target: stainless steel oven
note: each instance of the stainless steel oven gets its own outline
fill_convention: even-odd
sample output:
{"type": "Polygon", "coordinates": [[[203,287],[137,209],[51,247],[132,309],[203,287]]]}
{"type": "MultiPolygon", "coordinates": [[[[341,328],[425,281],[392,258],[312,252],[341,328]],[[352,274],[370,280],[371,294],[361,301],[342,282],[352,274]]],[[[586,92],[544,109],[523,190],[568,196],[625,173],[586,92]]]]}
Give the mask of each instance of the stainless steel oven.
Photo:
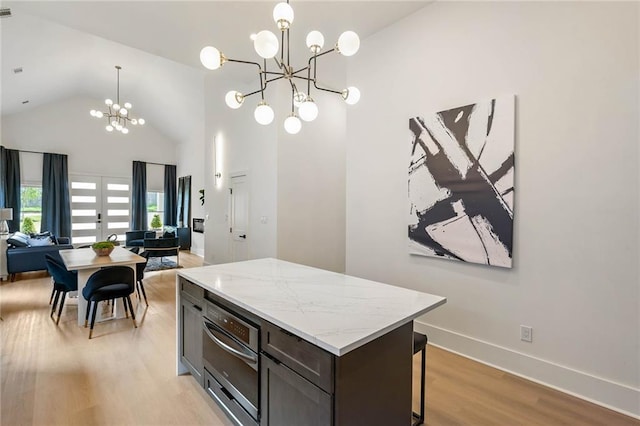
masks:
{"type": "Polygon", "coordinates": [[[259,419],[259,348],[258,344],[259,330],[257,326],[231,312],[227,309],[207,301],[207,306],[203,322],[203,358],[205,368],[212,378],[207,384],[207,390],[216,399],[237,419],[239,424],[245,424],[246,413],[257,423],[259,419]]]}

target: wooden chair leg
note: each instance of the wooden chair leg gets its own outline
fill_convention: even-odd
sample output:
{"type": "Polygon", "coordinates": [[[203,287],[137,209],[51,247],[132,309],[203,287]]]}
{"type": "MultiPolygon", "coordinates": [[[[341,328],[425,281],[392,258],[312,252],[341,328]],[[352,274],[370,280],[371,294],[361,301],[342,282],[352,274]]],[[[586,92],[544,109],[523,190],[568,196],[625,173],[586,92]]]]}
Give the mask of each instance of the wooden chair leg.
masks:
{"type": "Polygon", "coordinates": [[[94,326],[96,317],[97,309],[97,303],[95,300],[93,303],[93,308],[91,318],[90,328],[89,339],[91,339],[94,326]]]}
{"type": "Polygon", "coordinates": [[[62,293],[62,297],[58,313],[58,317],[56,321],[56,326],[57,324],[58,326],[61,315],[65,301],[67,292],[63,291],[62,293]]]}
{"type": "Polygon", "coordinates": [[[132,320],[133,320],[134,328],[137,328],[136,320],[135,319],[135,315],[131,300],[129,296],[126,296],[126,299],[130,308],[131,312],[132,320]]]}
{"type": "Polygon", "coordinates": [[[61,292],[54,289],[55,295],[51,311],[50,316],[52,319],[55,312],[57,305],[60,293],[61,292]]]}

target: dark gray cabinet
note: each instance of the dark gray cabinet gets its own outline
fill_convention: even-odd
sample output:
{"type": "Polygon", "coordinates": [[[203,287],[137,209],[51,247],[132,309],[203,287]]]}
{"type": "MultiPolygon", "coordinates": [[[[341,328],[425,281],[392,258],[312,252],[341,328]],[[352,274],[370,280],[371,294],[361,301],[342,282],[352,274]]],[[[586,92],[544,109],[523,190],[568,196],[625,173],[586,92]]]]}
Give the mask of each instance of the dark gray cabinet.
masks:
{"type": "Polygon", "coordinates": [[[261,426],[343,426],[366,425],[405,426],[411,423],[411,374],[413,324],[409,322],[342,356],[336,356],[287,331],[265,321],[261,329],[261,426]]]}
{"type": "Polygon", "coordinates": [[[180,297],[180,334],[179,338],[180,348],[180,355],[182,363],[186,366],[193,377],[202,385],[204,385],[203,349],[202,332],[204,297],[204,293],[203,289],[188,282],[182,279],[180,281],[181,288],[180,297]]]}
{"type": "Polygon", "coordinates": [[[262,353],[261,358],[261,371],[262,411],[260,425],[265,426],[295,425],[300,426],[327,426],[332,424],[332,396],[287,367],[283,363],[277,362],[262,353]]]}

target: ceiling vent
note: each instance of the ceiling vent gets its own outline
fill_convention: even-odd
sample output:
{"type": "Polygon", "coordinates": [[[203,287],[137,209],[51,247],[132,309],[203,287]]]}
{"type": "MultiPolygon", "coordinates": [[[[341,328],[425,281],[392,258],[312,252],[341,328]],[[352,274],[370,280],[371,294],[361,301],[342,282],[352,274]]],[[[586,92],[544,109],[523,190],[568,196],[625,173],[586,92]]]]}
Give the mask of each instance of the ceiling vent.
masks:
{"type": "Polygon", "coordinates": [[[10,8],[0,8],[0,17],[2,18],[11,17],[12,15],[10,8]]]}
{"type": "Polygon", "coordinates": [[[14,74],[18,74],[23,72],[23,68],[22,67],[18,67],[13,69],[14,74]]]}
{"type": "Polygon", "coordinates": [[[26,101],[22,101],[22,104],[28,104],[29,102],[29,100],[24,100],[26,101]]]}

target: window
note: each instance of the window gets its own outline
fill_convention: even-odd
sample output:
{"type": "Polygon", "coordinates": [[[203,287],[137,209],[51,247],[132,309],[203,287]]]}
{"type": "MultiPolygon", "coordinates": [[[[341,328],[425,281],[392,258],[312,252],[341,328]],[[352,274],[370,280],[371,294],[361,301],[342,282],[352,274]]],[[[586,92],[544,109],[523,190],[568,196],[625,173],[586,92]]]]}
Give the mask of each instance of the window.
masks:
{"type": "Polygon", "coordinates": [[[20,230],[25,233],[31,233],[40,232],[40,229],[42,217],[42,187],[33,185],[21,185],[21,202],[20,225],[20,230]]]}
{"type": "Polygon", "coordinates": [[[153,228],[152,223],[154,215],[159,215],[160,222],[163,226],[164,214],[164,192],[148,191],[146,200],[147,206],[147,222],[149,229],[153,228]]]}

